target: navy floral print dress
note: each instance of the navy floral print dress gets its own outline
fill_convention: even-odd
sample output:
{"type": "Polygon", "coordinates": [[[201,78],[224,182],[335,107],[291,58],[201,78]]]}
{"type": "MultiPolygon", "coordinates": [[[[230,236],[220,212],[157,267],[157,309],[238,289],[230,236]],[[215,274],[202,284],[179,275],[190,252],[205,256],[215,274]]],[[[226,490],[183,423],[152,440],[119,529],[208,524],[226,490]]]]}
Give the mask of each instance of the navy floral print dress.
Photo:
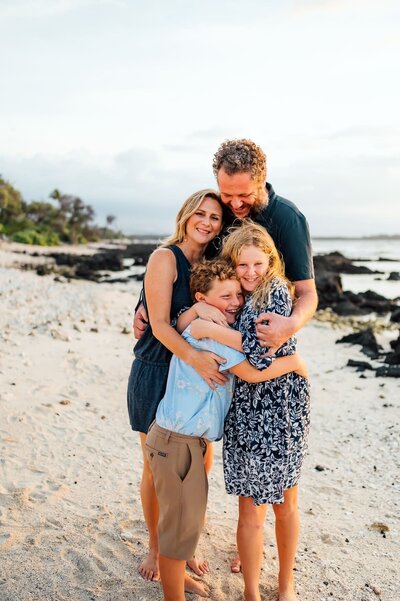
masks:
{"type": "MultiPolygon", "coordinates": [[[[231,406],[225,421],[223,458],[225,483],[228,494],[253,498],[255,505],[284,503],[283,491],[296,485],[299,479],[301,467],[307,448],[310,409],[309,404],[309,381],[296,373],[292,372],[275,379],[253,385],[236,377],[231,406]]],[[[270,366],[271,358],[261,357],[267,350],[259,344],[256,335],[255,323],[259,313],[267,311],[274,312],[284,316],[291,316],[292,301],[286,284],[276,278],[272,282],[270,297],[263,307],[258,310],[253,309],[251,296],[247,299],[236,326],[242,335],[243,350],[249,362],[259,370],[270,366]]],[[[296,349],[296,339],[292,337],[275,352],[277,357],[293,354],[296,349]]]]}

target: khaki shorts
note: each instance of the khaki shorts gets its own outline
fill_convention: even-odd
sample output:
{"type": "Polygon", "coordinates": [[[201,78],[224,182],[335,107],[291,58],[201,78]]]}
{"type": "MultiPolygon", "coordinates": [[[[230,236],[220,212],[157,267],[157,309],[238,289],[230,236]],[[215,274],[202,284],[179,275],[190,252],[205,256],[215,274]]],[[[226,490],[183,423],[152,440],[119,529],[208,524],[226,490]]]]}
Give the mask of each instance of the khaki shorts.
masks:
{"type": "Polygon", "coordinates": [[[159,507],[159,515],[158,530],[160,554],[173,559],[186,560],[193,557],[203,527],[206,509],[208,490],[208,482],[204,467],[204,456],[206,449],[206,442],[202,438],[178,434],[162,428],[155,423],[150,427],[146,440],[147,457],[153,474],[159,507]]]}

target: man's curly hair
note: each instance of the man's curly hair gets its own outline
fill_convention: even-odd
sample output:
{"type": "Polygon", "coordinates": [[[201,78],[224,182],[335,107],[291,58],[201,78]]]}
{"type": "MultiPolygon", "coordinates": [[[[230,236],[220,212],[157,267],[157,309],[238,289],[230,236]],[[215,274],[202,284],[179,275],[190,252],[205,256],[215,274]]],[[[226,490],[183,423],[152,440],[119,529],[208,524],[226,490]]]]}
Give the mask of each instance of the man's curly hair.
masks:
{"type": "Polygon", "coordinates": [[[220,146],[214,155],[213,162],[213,171],[216,178],[221,167],[229,175],[244,172],[250,173],[253,180],[264,183],[266,180],[266,156],[262,149],[252,141],[248,139],[235,139],[224,141],[220,146]]]}

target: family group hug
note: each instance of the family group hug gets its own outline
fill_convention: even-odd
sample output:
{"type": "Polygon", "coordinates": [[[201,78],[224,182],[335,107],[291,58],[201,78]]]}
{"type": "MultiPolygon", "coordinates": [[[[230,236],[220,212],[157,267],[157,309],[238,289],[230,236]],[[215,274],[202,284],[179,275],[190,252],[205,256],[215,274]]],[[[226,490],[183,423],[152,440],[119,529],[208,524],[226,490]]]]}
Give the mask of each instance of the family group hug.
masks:
{"type": "Polygon", "coordinates": [[[146,580],[161,580],[165,601],[185,601],[185,591],[208,597],[209,586],[186,573],[186,565],[200,577],[209,571],[208,563],[194,553],[205,521],[209,474],[212,464],[212,443],[223,438],[223,464],[226,492],[238,497],[237,551],[231,562],[231,572],[242,572],[245,601],[261,601],[259,583],[263,552],[263,526],[268,504],[273,505],[279,564],[278,601],[295,601],[294,565],[299,533],[298,486],[302,464],[306,453],[310,418],[308,373],[305,363],[296,351],[295,333],[313,316],[317,305],[309,230],[305,217],[291,201],[277,195],[267,180],[266,157],[262,149],[249,139],[225,140],[214,155],[213,168],[219,191],[204,189],[192,194],[178,210],[175,233],[153,252],[148,262],[140,303],[135,312],[134,329],[137,340],[128,386],[128,408],[131,428],[140,433],[144,464],[141,485],[142,507],[149,534],[149,551],[138,570],[146,580]]]}

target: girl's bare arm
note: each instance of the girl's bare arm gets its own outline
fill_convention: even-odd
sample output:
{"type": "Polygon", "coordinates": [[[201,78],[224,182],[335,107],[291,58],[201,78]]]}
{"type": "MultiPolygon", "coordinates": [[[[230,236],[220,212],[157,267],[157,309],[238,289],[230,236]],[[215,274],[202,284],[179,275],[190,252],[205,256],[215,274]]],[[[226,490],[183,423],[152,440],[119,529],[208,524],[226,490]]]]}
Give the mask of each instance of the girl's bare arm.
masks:
{"type": "Polygon", "coordinates": [[[240,378],[250,383],[257,383],[273,379],[293,371],[306,378],[308,377],[307,367],[305,361],[296,352],[295,354],[274,359],[271,365],[267,368],[263,370],[258,370],[255,368],[246,360],[230,369],[230,371],[240,378]]]}
{"type": "Polygon", "coordinates": [[[209,321],[206,321],[202,319],[197,319],[192,322],[190,331],[193,337],[197,339],[210,338],[214,340],[241,352],[243,352],[242,343],[242,336],[240,332],[229,327],[222,326],[209,321]]]}

